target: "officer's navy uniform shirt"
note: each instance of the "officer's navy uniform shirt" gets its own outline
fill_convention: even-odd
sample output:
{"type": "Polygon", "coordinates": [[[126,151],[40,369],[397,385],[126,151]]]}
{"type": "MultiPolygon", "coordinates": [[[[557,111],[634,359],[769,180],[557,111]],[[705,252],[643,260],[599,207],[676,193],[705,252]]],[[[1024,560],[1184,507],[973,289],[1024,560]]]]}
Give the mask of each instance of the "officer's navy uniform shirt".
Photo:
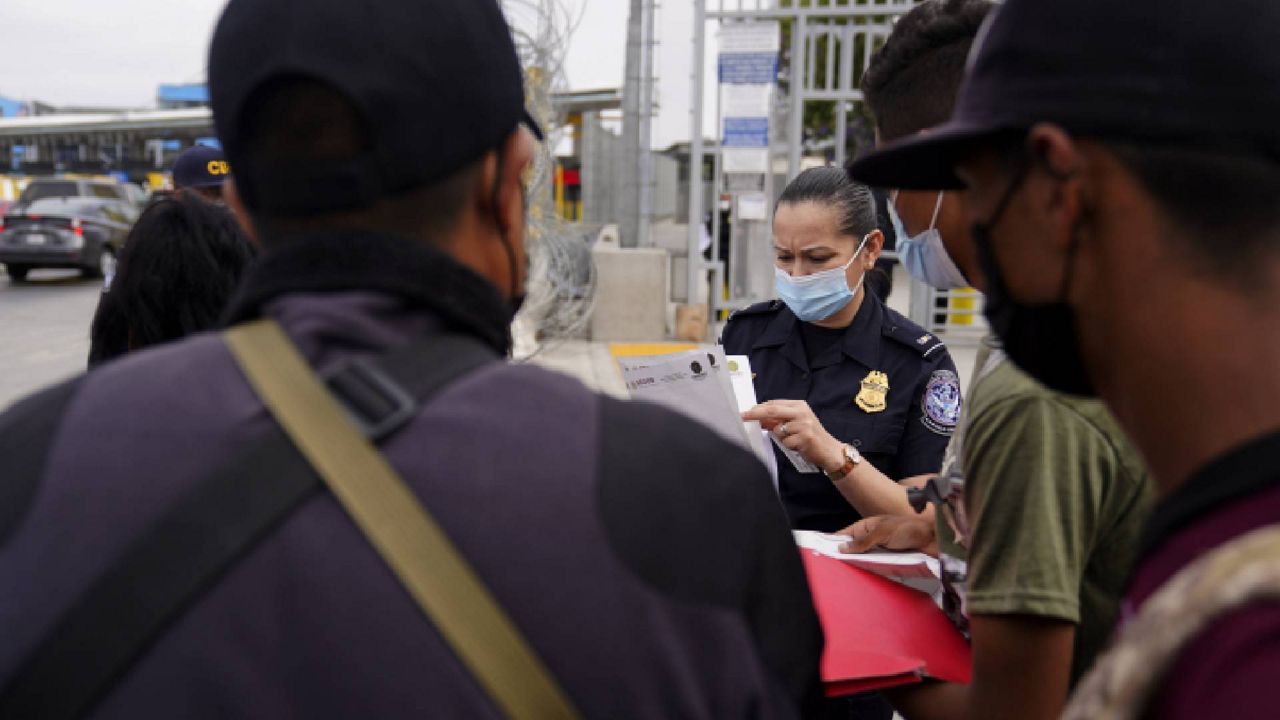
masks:
{"type": "MultiPolygon", "coordinates": [[[[721,338],[726,354],[749,355],[758,400],[794,399],[807,401],[828,433],[858,449],[869,463],[894,480],[938,471],[960,409],[959,386],[954,364],[943,343],[869,293],[864,293],[864,299],[853,321],[835,342],[823,337],[830,331],[803,323],[781,301],[761,302],[732,315],[721,338]],[[874,371],[883,372],[888,384],[883,410],[867,412],[855,400],[874,371]]],[[[823,473],[802,474],[776,449],[780,493],[793,528],[833,532],[857,521],[861,517],[823,473]]],[[[865,397],[873,401],[880,392],[873,386],[865,397]]]]}

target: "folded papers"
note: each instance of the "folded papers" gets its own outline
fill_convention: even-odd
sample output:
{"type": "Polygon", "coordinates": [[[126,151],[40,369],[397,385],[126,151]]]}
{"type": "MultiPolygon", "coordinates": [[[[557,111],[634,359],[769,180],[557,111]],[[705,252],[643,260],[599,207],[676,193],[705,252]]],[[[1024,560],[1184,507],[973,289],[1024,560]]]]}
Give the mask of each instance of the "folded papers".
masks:
{"type": "Polygon", "coordinates": [[[939,604],[942,591],[939,560],[921,552],[901,552],[880,550],[863,553],[844,553],[839,547],[849,540],[847,536],[809,531],[794,531],[793,535],[799,546],[842,561],[928,594],[939,604]]]}
{"type": "Polygon", "coordinates": [[[827,695],[832,697],[914,683],[927,678],[968,684],[971,674],[971,655],[968,643],[929,595],[845,561],[804,547],[800,549],[816,608],[827,640],[820,667],[827,695]]]}

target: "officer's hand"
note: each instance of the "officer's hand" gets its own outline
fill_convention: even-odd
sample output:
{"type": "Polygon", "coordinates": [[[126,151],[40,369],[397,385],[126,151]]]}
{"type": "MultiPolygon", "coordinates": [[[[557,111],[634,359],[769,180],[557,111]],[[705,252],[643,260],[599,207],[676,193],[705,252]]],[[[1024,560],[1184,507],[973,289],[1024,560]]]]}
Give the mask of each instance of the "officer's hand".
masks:
{"type": "Polygon", "coordinates": [[[759,421],[764,429],[773,433],[785,447],[797,451],[807,460],[825,471],[836,471],[845,464],[844,444],[829,434],[819,421],[807,402],[799,400],[773,400],[758,405],[744,413],[742,417],[744,421],[759,421]]]}
{"type": "Polygon", "coordinates": [[[852,538],[839,547],[842,552],[859,553],[875,548],[900,551],[920,551],[936,557],[938,553],[935,523],[916,516],[882,515],[861,520],[837,533],[852,538]]]}

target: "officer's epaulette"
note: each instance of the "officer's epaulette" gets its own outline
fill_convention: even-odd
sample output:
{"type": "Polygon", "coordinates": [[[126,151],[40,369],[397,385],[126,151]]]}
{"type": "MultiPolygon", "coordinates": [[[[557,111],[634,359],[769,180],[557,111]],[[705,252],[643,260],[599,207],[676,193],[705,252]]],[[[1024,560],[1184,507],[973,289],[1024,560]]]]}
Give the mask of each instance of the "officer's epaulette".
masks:
{"type": "Polygon", "coordinates": [[[946,346],[936,335],[927,332],[913,323],[897,323],[895,324],[886,324],[883,331],[884,335],[896,341],[913,349],[923,357],[928,358],[934,357],[946,346]]]}
{"type": "Polygon", "coordinates": [[[733,320],[735,318],[756,315],[762,315],[774,313],[780,310],[784,305],[783,301],[776,299],[775,300],[763,301],[735,311],[731,314],[729,320],[733,320]]]}

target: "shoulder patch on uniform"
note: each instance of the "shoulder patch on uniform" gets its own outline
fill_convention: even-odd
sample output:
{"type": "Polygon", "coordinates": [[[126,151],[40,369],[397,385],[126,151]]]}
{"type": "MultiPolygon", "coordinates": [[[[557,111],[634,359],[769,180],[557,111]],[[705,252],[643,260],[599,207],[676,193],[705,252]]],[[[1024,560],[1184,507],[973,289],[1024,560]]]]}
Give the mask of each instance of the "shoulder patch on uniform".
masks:
{"type": "Polygon", "coordinates": [[[959,382],[956,373],[950,370],[937,370],[932,373],[926,385],[921,401],[921,421],[929,430],[942,435],[952,435],[959,418],[961,407],[961,396],[959,382]]]}
{"type": "Polygon", "coordinates": [[[897,324],[889,326],[885,326],[884,335],[893,339],[901,344],[911,348],[923,357],[929,357],[945,346],[937,336],[927,332],[914,324],[908,325],[897,324]]]}

